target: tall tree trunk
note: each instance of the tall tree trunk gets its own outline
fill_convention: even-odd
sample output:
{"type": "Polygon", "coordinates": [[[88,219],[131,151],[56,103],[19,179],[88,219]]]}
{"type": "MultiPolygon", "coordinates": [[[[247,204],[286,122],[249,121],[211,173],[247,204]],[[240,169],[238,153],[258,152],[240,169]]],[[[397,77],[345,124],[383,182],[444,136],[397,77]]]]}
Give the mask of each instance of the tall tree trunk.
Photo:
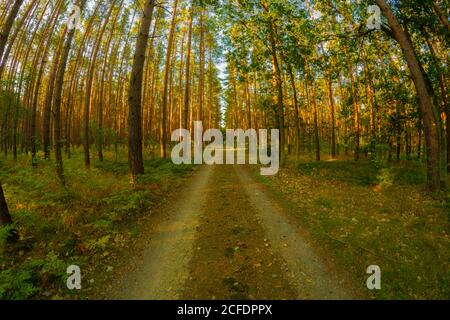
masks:
{"type": "Polygon", "coordinates": [[[111,5],[104,22],[103,21],[103,26],[97,36],[96,41],[94,45],[94,49],[91,55],[90,64],[87,83],[86,88],[86,92],[84,104],[85,108],[84,109],[83,125],[84,131],[84,143],[83,141],[84,153],[85,166],[88,170],[90,167],[90,151],[89,130],[90,112],[93,82],[95,74],[96,63],[101,43],[102,38],[108,24],[108,21],[114,8],[116,0],[111,5]]]}
{"type": "MultiPolygon", "coordinates": [[[[37,100],[39,95],[40,81],[40,77],[42,77],[43,70],[44,66],[42,64],[39,72],[38,79],[34,81],[35,74],[35,70],[31,71],[30,78],[29,86],[27,90],[26,96],[28,97],[26,103],[30,111],[31,108],[30,131],[30,141],[32,156],[32,163],[33,167],[37,166],[37,122],[37,100]]],[[[49,31],[47,26],[45,29],[43,38],[40,41],[34,57],[32,61],[32,65],[36,66],[38,63],[41,51],[44,45],[46,36],[45,34],[49,31]]],[[[32,44],[37,33],[37,29],[40,25],[44,17],[44,13],[42,13],[38,20],[37,26],[33,34],[32,39],[29,43],[28,47],[26,51],[26,55],[23,61],[27,61],[32,48],[32,44]]],[[[22,71],[21,80],[21,84],[22,82],[23,72],[22,71]]],[[[46,48],[48,51],[49,45],[47,44],[46,48]]],[[[45,62],[45,53],[44,55],[43,62],[45,62]]]]}
{"type": "Polygon", "coordinates": [[[17,104],[15,107],[13,122],[13,157],[14,161],[17,161],[17,128],[19,116],[18,113],[18,101],[17,104]]]}
{"type": "MultiPolygon", "coordinates": [[[[438,16],[441,23],[444,27],[446,29],[447,33],[450,31],[450,24],[445,14],[440,7],[436,0],[434,0],[433,6],[434,10],[438,16]]],[[[448,3],[447,4],[448,6],[448,3]]]]}
{"type": "Polygon", "coordinates": [[[375,101],[374,96],[374,88],[372,84],[371,75],[368,64],[364,65],[364,71],[366,86],[367,103],[369,104],[370,108],[369,112],[370,126],[370,150],[372,159],[376,157],[376,146],[377,142],[376,129],[375,101]]]}
{"type": "Polygon", "coordinates": [[[178,0],[174,0],[173,8],[172,19],[171,25],[169,33],[168,45],[166,53],[166,58],[164,70],[164,79],[163,81],[164,85],[162,101],[162,111],[163,115],[162,120],[162,157],[165,158],[167,157],[167,106],[168,95],[169,77],[169,72],[171,72],[171,65],[172,51],[174,39],[174,35],[176,26],[176,19],[178,3],[178,0]]]}
{"type": "Polygon", "coordinates": [[[327,81],[328,87],[328,96],[330,105],[331,113],[331,155],[332,159],[336,159],[336,137],[335,126],[336,128],[335,121],[335,105],[333,93],[333,86],[332,82],[331,73],[328,77],[327,81]]]}
{"type": "Polygon", "coordinates": [[[199,52],[200,58],[199,65],[199,72],[198,95],[198,120],[203,122],[204,118],[204,96],[205,74],[205,42],[204,37],[205,39],[204,32],[205,34],[204,27],[204,8],[200,7],[200,40],[199,47],[200,45],[199,52]]]}
{"type": "MultiPolygon", "coordinates": [[[[0,34],[0,60],[2,56],[4,51],[4,50],[14,19],[18,12],[23,1],[17,1],[14,5],[12,10],[8,16],[6,22],[2,31],[0,34]]],[[[0,226],[4,226],[7,225],[12,224],[12,219],[10,214],[8,208],[1,182],[0,183],[0,226]]],[[[17,233],[14,230],[7,240],[9,241],[13,241],[18,239],[17,233]]],[[[7,59],[6,55],[3,59],[7,59]]]]}
{"type": "Polygon", "coordinates": [[[284,115],[284,109],[283,96],[282,83],[281,72],[276,52],[276,46],[274,42],[272,48],[273,51],[272,56],[273,78],[274,98],[273,96],[274,102],[277,108],[277,117],[278,127],[280,131],[280,144],[279,142],[280,150],[280,163],[284,165],[285,152],[284,148],[285,144],[285,138],[284,115]]]}
{"type": "MultiPolygon", "coordinates": [[[[439,86],[441,92],[442,110],[446,115],[446,127],[447,157],[447,171],[450,172],[450,105],[448,100],[447,89],[447,83],[445,73],[442,69],[432,42],[430,40],[428,36],[426,36],[426,41],[430,51],[430,53],[437,71],[438,72],[439,86]]],[[[441,150],[442,153],[442,147],[441,150]]]]}
{"type": "MultiPolygon", "coordinates": [[[[276,34],[274,28],[275,28],[274,24],[272,20],[270,20],[268,25],[269,29],[270,51],[271,56],[273,73],[274,103],[277,108],[277,119],[278,125],[280,132],[279,150],[280,154],[280,164],[283,165],[285,161],[285,128],[284,113],[283,90],[282,73],[277,53],[276,34]]],[[[269,7],[266,3],[262,1],[261,3],[265,12],[270,13],[269,7]]]]}
{"type": "Polygon", "coordinates": [[[422,144],[422,129],[423,128],[419,127],[418,132],[418,138],[417,155],[417,159],[420,159],[421,158],[422,144]]]}
{"type": "Polygon", "coordinates": [[[399,44],[405,56],[416,90],[419,101],[420,110],[423,123],[426,141],[427,167],[427,172],[428,186],[431,191],[439,190],[441,181],[440,162],[440,137],[439,126],[436,111],[434,107],[431,94],[428,90],[425,78],[420,67],[418,59],[408,35],[400,25],[390,7],[385,0],[375,0],[386,18],[392,30],[393,35],[395,39],[399,44]]]}
{"type": "MultiPolygon", "coordinates": [[[[70,30],[68,30],[67,37],[65,41],[64,48],[61,55],[59,68],[57,74],[56,79],[54,111],[53,113],[54,119],[54,143],[56,166],[56,172],[61,184],[65,186],[65,180],[63,168],[62,156],[61,125],[61,114],[62,94],[64,82],[64,78],[68,59],[76,29],[75,27],[70,30]]],[[[79,5],[80,11],[82,11],[85,5],[87,0],[80,0],[79,5]]]]}
{"type": "Polygon", "coordinates": [[[292,67],[288,62],[287,66],[293,92],[295,115],[296,137],[296,154],[297,160],[300,153],[301,139],[301,131],[300,116],[298,102],[298,97],[297,90],[295,82],[295,78],[293,72],[292,67]]]}
{"type": "Polygon", "coordinates": [[[313,106],[314,118],[314,135],[315,151],[316,161],[320,161],[321,160],[320,147],[320,141],[318,123],[318,114],[317,110],[316,93],[313,83],[312,88],[312,96],[311,98],[313,106]]]}
{"type": "Polygon", "coordinates": [[[9,57],[9,54],[13,47],[13,45],[19,33],[22,29],[24,24],[32,19],[32,15],[30,15],[30,13],[38,3],[39,1],[40,0],[35,0],[29,4],[21,19],[17,24],[14,32],[8,39],[9,44],[8,48],[4,52],[4,57],[2,60],[2,54],[0,54],[0,80],[2,79],[4,68],[6,64],[7,60],[7,57],[9,57]]]}
{"type": "Polygon", "coordinates": [[[43,140],[44,156],[47,161],[50,157],[50,131],[51,109],[55,84],[55,80],[58,69],[59,61],[63,47],[64,43],[63,39],[65,38],[66,30],[64,30],[61,37],[61,41],[56,53],[53,58],[53,63],[48,82],[48,87],[45,100],[45,104],[43,116],[43,140]]]}
{"type": "Polygon", "coordinates": [[[315,87],[313,82],[311,85],[312,89],[311,94],[312,92],[312,96],[310,99],[309,94],[309,82],[310,75],[309,68],[309,64],[306,58],[305,59],[305,68],[306,72],[305,81],[305,88],[306,96],[308,103],[311,103],[313,107],[313,113],[314,133],[314,137],[315,157],[316,161],[320,161],[321,159],[320,148],[320,141],[318,123],[318,116],[317,109],[316,92],[315,87]]]}
{"type": "Polygon", "coordinates": [[[355,161],[359,161],[360,145],[360,108],[358,104],[357,97],[357,92],[356,83],[354,77],[352,65],[350,64],[350,60],[348,56],[346,48],[344,48],[345,57],[351,84],[351,90],[353,103],[354,113],[354,130],[355,140],[354,157],[355,161]]]}
{"type": "Polygon", "coordinates": [[[7,203],[5,198],[2,186],[0,181],[0,226],[4,226],[12,223],[12,219],[8,209],[7,203]]]}
{"type": "Polygon", "coordinates": [[[184,46],[186,38],[186,31],[182,31],[182,41],[180,51],[180,63],[178,73],[178,103],[179,119],[178,117],[180,131],[183,127],[183,82],[184,60],[184,46]]]}
{"type": "Polygon", "coordinates": [[[190,97],[190,73],[191,65],[190,67],[191,59],[191,52],[192,38],[193,20],[194,12],[194,8],[193,3],[190,12],[188,38],[187,50],[186,55],[186,77],[185,84],[184,107],[184,123],[183,125],[185,129],[189,129],[188,124],[189,113],[190,97]]]}
{"type": "MultiPolygon", "coordinates": [[[[4,193],[1,182],[0,180],[0,227],[4,226],[11,225],[13,221],[8,209],[7,203],[5,198],[4,193]]],[[[6,240],[9,243],[17,242],[19,238],[17,231],[13,229],[14,230],[10,230],[10,232],[6,240]]]]}
{"type": "Polygon", "coordinates": [[[396,128],[396,157],[397,161],[400,161],[401,155],[401,143],[402,127],[400,121],[400,114],[401,114],[397,107],[396,115],[397,119],[396,128]]]}
{"type": "Polygon", "coordinates": [[[251,129],[252,127],[251,114],[251,104],[249,91],[248,74],[247,72],[244,72],[244,91],[246,106],[247,117],[247,121],[248,129],[251,129]]]}
{"type": "MultiPolygon", "coordinates": [[[[104,93],[106,70],[107,61],[108,61],[107,57],[112,43],[112,39],[114,34],[114,29],[116,25],[119,13],[122,6],[124,0],[121,0],[118,6],[118,9],[114,16],[112,24],[113,28],[110,33],[107,41],[105,50],[106,54],[102,68],[102,73],[100,85],[99,101],[98,105],[97,116],[98,121],[97,136],[98,153],[99,161],[103,161],[103,145],[104,141],[103,124],[103,109],[104,93]]],[[[108,20],[112,11],[116,4],[117,0],[112,3],[111,7],[111,11],[108,15],[108,20]]]]}
{"type": "Polygon", "coordinates": [[[13,5],[11,10],[7,17],[2,29],[0,33],[0,60],[6,59],[6,57],[2,58],[8,38],[12,27],[16,17],[23,3],[23,0],[15,0],[14,5],[13,5]]]}
{"type": "Polygon", "coordinates": [[[147,0],[144,9],[141,21],[139,33],[137,37],[130,84],[129,95],[129,111],[128,122],[129,132],[128,145],[129,165],[133,180],[134,180],[135,176],[144,173],[143,157],[142,152],[142,112],[141,107],[143,71],[144,70],[145,56],[153,11],[155,4],[155,0],[147,0]]]}
{"type": "Polygon", "coordinates": [[[45,33],[38,50],[36,57],[37,58],[41,52],[42,47],[46,43],[42,56],[38,74],[34,90],[34,94],[32,102],[31,113],[31,152],[33,160],[33,166],[37,166],[36,151],[36,146],[37,134],[36,129],[37,125],[36,120],[36,115],[42,79],[47,61],[48,57],[47,56],[50,49],[52,35],[54,30],[56,26],[57,19],[61,7],[57,7],[50,20],[49,24],[46,28],[45,33]]]}

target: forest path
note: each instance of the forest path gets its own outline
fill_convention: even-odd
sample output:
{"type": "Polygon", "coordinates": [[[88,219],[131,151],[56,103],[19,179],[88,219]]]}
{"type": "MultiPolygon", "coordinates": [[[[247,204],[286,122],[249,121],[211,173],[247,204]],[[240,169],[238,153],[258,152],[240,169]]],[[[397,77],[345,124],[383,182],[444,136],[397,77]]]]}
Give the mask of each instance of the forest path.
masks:
{"type": "Polygon", "coordinates": [[[143,251],[130,263],[131,267],[122,280],[116,298],[123,299],[348,299],[356,298],[350,285],[318,255],[302,234],[298,226],[289,219],[278,202],[261,183],[257,182],[245,166],[204,166],[196,172],[187,186],[177,194],[177,198],[164,208],[164,217],[141,237],[143,251]]]}

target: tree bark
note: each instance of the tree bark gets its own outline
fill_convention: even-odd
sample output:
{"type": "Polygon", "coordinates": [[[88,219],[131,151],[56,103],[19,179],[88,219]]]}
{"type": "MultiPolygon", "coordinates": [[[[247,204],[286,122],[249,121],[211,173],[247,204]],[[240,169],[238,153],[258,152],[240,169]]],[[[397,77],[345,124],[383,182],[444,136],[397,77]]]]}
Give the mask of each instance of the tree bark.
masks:
{"type": "Polygon", "coordinates": [[[8,209],[7,203],[5,198],[2,186],[0,181],[0,226],[3,226],[8,225],[12,223],[12,219],[8,209]]]}
{"type": "Polygon", "coordinates": [[[129,94],[129,110],[128,123],[129,131],[128,146],[129,164],[133,180],[136,175],[143,174],[144,170],[142,150],[142,114],[141,105],[143,72],[145,60],[145,56],[153,11],[155,4],[155,0],[147,0],[144,9],[139,32],[137,39],[131,75],[129,94]]]}
{"type": "Polygon", "coordinates": [[[205,73],[205,44],[204,37],[205,39],[204,32],[204,9],[202,6],[200,9],[200,29],[199,56],[200,54],[199,61],[199,72],[198,95],[198,120],[203,122],[204,118],[204,95],[205,73]]]}
{"type": "Polygon", "coordinates": [[[298,102],[298,97],[297,90],[295,82],[295,78],[292,70],[292,66],[288,63],[288,70],[290,78],[293,91],[294,104],[295,114],[296,137],[296,156],[298,159],[299,153],[300,155],[301,139],[301,133],[300,116],[298,102]]]}
{"type": "MultiPolygon", "coordinates": [[[[442,112],[444,112],[446,116],[446,133],[447,161],[447,171],[450,172],[450,106],[447,95],[447,80],[444,72],[441,67],[433,45],[427,34],[426,37],[426,41],[430,51],[430,54],[433,60],[436,69],[438,73],[439,87],[441,92],[442,112]]],[[[442,134],[445,135],[445,133],[442,134]]],[[[442,147],[441,150],[442,153],[442,147]]]]}
{"type": "MultiPolygon", "coordinates": [[[[37,134],[36,129],[37,125],[36,120],[36,115],[42,79],[47,61],[48,57],[47,56],[50,49],[52,35],[57,23],[57,18],[60,12],[61,6],[58,6],[54,12],[50,20],[49,24],[46,28],[45,33],[38,50],[36,55],[36,59],[41,53],[42,48],[46,42],[46,44],[43,51],[40,65],[38,75],[35,82],[36,82],[32,103],[31,112],[31,150],[33,161],[33,166],[37,166],[36,153],[37,149],[36,146],[37,134]]],[[[44,138],[44,153],[48,152],[48,144],[46,149],[45,140],[44,138]]],[[[47,159],[48,159],[47,154],[45,154],[47,159]]],[[[57,54],[56,57],[60,57],[57,54]]]]}
{"type": "MultiPolygon", "coordinates": [[[[57,75],[56,79],[55,96],[55,100],[53,116],[54,116],[54,144],[55,152],[56,168],[56,172],[60,182],[64,187],[65,183],[65,180],[63,168],[62,156],[61,125],[61,115],[62,93],[64,82],[64,78],[68,59],[76,29],[77,28],[72,28],[74,29],[68,30],[67,37],[65,41],[64,48],[62,52],[60,60],[60,64],[57,75]]],[[[85,5],[87,0],[81,0],[79,4],[80,10],[81,12],[85,5]]]]}
{"type": "Polygon", "coordinates": [[[66,31],[64,30],[62,35],[60,44],[53,59],[53,65],[50,74],[48,82],[48,87],[45,100],[45,104],[43,116],[43,140],[44,156],[47,161],[50,157],[50,131],[51,109],[55,84],[55,80],[58,69],[59,61],[63,47],[64,42],[62,41],[65,37],[66,31]]]}
{"type": "Polygon", "coordinates": [[[84,109],[83,125],[84,131],[84,143],[83,141],[84,153],[85,166],[88,170],[90,167],[90,151],[89,130],[90,112],[92,91],[93,83],[95,72],[96,64],[99,50],[101,45],[101,41],[107,25],[115,4],[116,0],[111,5],[104,22],[103,21],[103,26],[97,36],[96,41],[94,45],[94,49],[91,55],[90,64],[87,83],[86,88],[86,92],[84,104],[85,108],[84,109]]]}
{"type": "Polygon", "coordinates": [[[447,33],[450,31],[450,23],[448,22],[448,18],[447,18],[437,2],[434,2],[433,4],[433,8],[436,13],[438,16],[441,23],[444,27],[446,29],[447,33]]]}
{"type": "Polygon", "coordinates": [[[360,106],[358,106],[356,85],[354,77],[352,65],[350,64],[350,60],[347,54],[346,48],[344,48],[345,57],[351,84],[351,90],[353,103],[354,115],[354,126],[355,142],[354,157],[355,161],[359,161],[360,145],[360,106]]]}
{"type": "Polygon", "coordinates": [[[6,45],[9,35],[15,19],[23,3],[23,0],[16,0],[13,5],[11,10],[7,17],[4,25],[0,33],[0,60],[6,59],[6,57],[2,58],[6,45]]]}
{"type": "Polygon", "coordinates": [[[8,48],[4,51],[4,57],[2,60],[2,54],[0,54],[0,80],[2,79],[4,68],[6,64],[7,60],[7,57],[9,57],[9,54],[17,37],[19,33],[22,29],[24,24],[32,19],[32,15],[29,14],[38,3],[39,0],[34,0],[33,2],[29,4],[21,19],[17,24],[17,25],[13,34],[12,33],[8,39],[9,43],[9,44],[8,48]]]}
{"type": "Polygon", "coordinates": [[[164,85],[162,101],[162,109],[163,113],[162,122],[162,157],[165,158],[167,157],[167,104],[168,96],[169,74],[171,69],[172,47],[173,49],[174,36],[176,25],[176,19],[178,4],[178,0],[174,0],[172,19],[171,25],[169,33],[168,45],[166,54],[166,58],[164,70],[164,79],[163,81],[164,85]]]}
{"type": "MultiPolygon", "coordinates": [[[[9,211],[2,186],[1,181],[0,182],[0,227],[10,225],[13,223],[12,218],[9,212],[9,211]]],[[[6,240],[7,240],[8,243],[13,243],[18,241],[19,240],[19,236],[16,230],[12,229],[9,234],[6,240]]]]}
{"type": "Polygon", "coordinates": [[[331,113],[331,155],[332,159],[336,159],[336,146],[335,117],[335,105],[333,93],[333,87],[331,75],[328,75],[327,83],[328,87],[328,96],[330,105],[331,113]]]}
{"type": "Polygon", "coordinates": [[[188,40],[186,58],[186,76],[185,85],[184,108],[184,127],[185,129],[189,129],[188,124],[189,113],[190,97],[190,72],[191,54],[192,36],[193,22],[194,8],[192,3],[192,5],[190,15],[189,27],[188,36],[188,40]]]}
{"type": "Polygon", "coordinates": [[[418,59],[408,35],[400,25],[390,7],[385,0],[375,0],[386,18],[391,28],[394,38],[399,44],[405,56],[416,90],[419,101],[420,110],[424,128],[426,143],[427,165],[427,179],[428,188],[432,191],[436,191],[440,189],[440,137],[438,121],[436,111],[433,104],[432,96],[428,90],[425,78],[420,67],[418,59]]]}
{"type": "MultiPolygon", "coordinates": [[[[277,118],[278,126],[280,131],[279,152],[280,164],[283,165],[285,161],[285,132],[284,109],[283,94],[282,73],[279,61],[277,54],[277,47],[274,27],[272,19],[268,24],[269,32],[270,48],[270,52],[272,59],[273,82],[274,94],[273,101],[277,109],[277,118]]],[[[266,3],[262,2],[263,9],[268,13],[270,13],[268,5],[266,3]]]]}

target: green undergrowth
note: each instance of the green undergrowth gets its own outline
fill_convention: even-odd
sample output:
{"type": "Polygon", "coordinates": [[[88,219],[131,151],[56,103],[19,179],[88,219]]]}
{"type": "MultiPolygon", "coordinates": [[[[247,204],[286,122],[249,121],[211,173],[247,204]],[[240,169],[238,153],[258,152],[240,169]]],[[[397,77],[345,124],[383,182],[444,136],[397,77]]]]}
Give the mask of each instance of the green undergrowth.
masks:
{"type": "Polygon", "coordinates": [[[412,161],[375,163],[371,161],[325,161],[327,162],[290,164],[289,168],[281,169],[278,175],[270,177],[263,177],[262,181],[282,200],[288,211],[310,235],[319,248],[353,278],[355,285],[364,296],[376,299],[450,299],[450,195],[448,191],[437,196],[428,194],[425,187],[425,167],[420,162],[412,161]],[[369,265],[377,265],[381,267],[382,286],[381,290],[367,290],[366,283],[368,276],[366,270],[369,265]]]}
{"type": "MultiPolygon", "coordinates": [[[[37,168],[32,168],[30,159],[24,155],[15,162],[7,159],[0,162],[0,176],[14,223],[12,227],[0,228],[0,299],[8,299],[77,298],[77,293],[66,288],[66,268],[72,264],[80,266],[85,275],[94,272],[99,265],[107,265],[109,260],[113,259],[117,250],[126,246],[129,238],[136,234],[138,229],[137,222],[142,216],[149,213],[152,207],[158,205],[175,185],[192,170],[194,166],[175,166],[170,160],[160,159],[145,160],[145,175],[138,177],[136,184],[131,184],[125,152],[118,156],[110,152],[105,152],[105,160],[101,162],[93,160],[90,170],[85,169],[82,152],[75,152],[70,160],[64,160],[64,170],[67,183],[67,187],[62,187],[57,180],[53,161],[39,160],[37,168]],[[20,240],[15,244],[7,244],[6,239],[13,228],[19,232],[20,240]]],[[[89,281],[83,281],[84,287],[89,287],[89,281]]]]}
{"type": "Polygon", "coordinates": [[[317,177],[321,177],[360,186],[371,186],[379,184],[412,185],[423,185],[426,180],[426,173],[423,163],[416,161],[388,162],[384,161],[362,161],[358,162],[352,161],[325,161],[327,162],[309,163],[301,163],[297,165],[298,171],[302,174],[317,177]]]}

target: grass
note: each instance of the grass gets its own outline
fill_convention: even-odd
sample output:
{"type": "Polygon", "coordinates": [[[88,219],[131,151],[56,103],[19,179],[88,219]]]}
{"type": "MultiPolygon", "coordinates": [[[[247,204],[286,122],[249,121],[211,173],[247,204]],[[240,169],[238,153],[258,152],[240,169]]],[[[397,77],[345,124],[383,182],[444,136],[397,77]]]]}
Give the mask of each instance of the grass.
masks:
{"type": "Polygon", "coordinates": [[[361,186],[373,186],[388,181],[397,185],[421,185],[425,183],[426,179],[426,174],[424,166],[421,162],[413,161],[391,162],[393,163],[365,161],[358,162],[352,161],[327,161],[329,162],[307,163],[301,163],[297,165],[298,171],[302,174],[310,176],[326,178],[332,180],[344,182],[354,185],[361,186]]]}
{"type": "Polygon", "coordinates": [[[449,220],[450,196],[448,192],[438,197],[431,197],[425,191],[425,168],[420,162],[378,163],[367,161],[327,161],[316,163],[298,163],[280,171],[278,175],[269,178],[265,177],[263,182],[284,200],[288,211],[295,216],[317,244],[331,254],[332,259],[347,270],[360,290],[370,298],[379,299],[450,299],[450,225],[449,220]],[[369,291],[366,287],[366,268],[372,264],[380,266],[382,274],[382,290],[369,291]]]}
{"type": "MultiPolygon", "coordinates": [[[[138,234],[140,217],[150,212],[152,207],[162,202],[167,192],[192,170],[193,166],[177,166],[172,164],[170,160],[152,159],[145,161],[146,174],[140,177],[136,185],[131,185],[125,151],[117,155],[107,151],[104,162],[94,161],[90,170],[85,170],[82,153],[76,151],[70,160],[64,160],[64,167],[67,184],[66,188],[61,187],[56,177],[53,161],[40,160],[37,168],[32,168],[30,159],[23,155],[17,161],[5,160],[0,161],[0,175],[15,227],[20,235],[20,241],[13,245],[6,244],[5,240],[10,228],[0,228],[0,299],[55,298],[78,298],[77,293],[66,288],[66,268],[72,264],[80,265],[84,279],[89,279],[97,270],[106,268],[114,261],[117,250],[126,247],[128,239],[138,234]]],[[[89,292],[89,282],[84,281],[82,288],[89,292]]]]}

